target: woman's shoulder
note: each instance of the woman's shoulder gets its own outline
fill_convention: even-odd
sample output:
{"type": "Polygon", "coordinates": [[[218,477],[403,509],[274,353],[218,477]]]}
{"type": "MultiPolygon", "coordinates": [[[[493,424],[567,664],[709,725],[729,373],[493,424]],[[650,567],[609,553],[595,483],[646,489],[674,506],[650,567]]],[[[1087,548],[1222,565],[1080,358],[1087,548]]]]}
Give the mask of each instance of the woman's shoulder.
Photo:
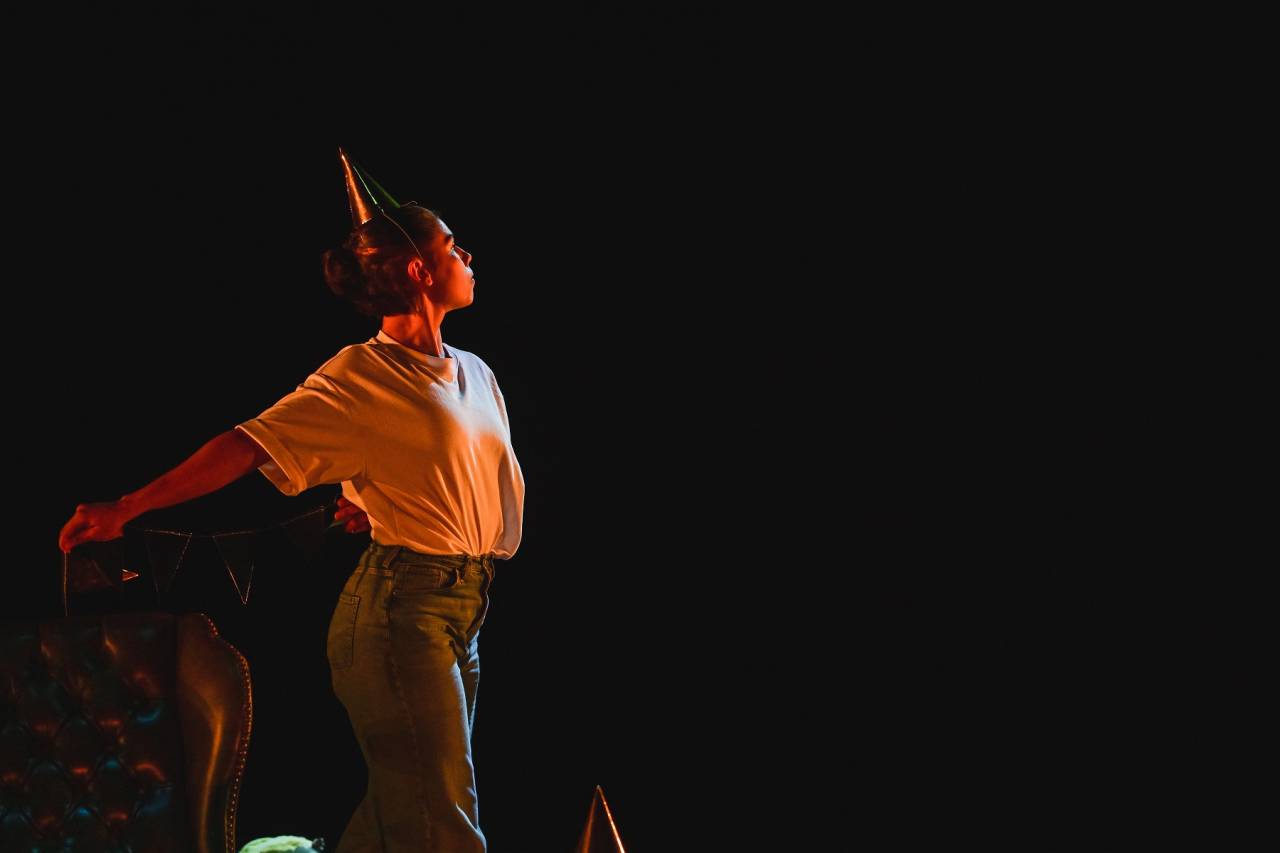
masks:
{"type": "Polygon", "coordinates": [[[482,359],[474,353],[450,343],[445,344],[449,352],[459,357],[460,359],[473,360],[481,364],[484,363],[482,359]]]}
{"type": "Polygon", "coordinates": [[[386,355],[367,341],[344,346],[319,367],[315,372],[336,378],[354,374],[363,375],[385,364],[386,355]]]}
{"type": "MultiPolygon", "coordinates": [[[[374,338],[367,341],[346,345],[336,353],[315,371],[337,379],[347,376],[359,376],[366,377],[389,369],[394,371],[400,364],[398,351],[401,347],[387,345],[374,338]]],[[[493,371],[482,357],[470,351],[446,342],[446,348],[452,356],[458,359],[462,368],[469,370],[477,369],[491,381],[497,381],[493,371]]]]}
{"type": "Polygon", "coordinates": [[[491,380],[496,380],[494,372],[484,359],[473,352],[457,347],[452,344],[447,344],[449,350],[454,353],[464,365],[473,365],[491,380]]]}
{"type": "Polygon", "coordinates": [[[469,361],[484,367],[485,370],[489,370],[489,366],[482,357],[473,352],[457,346],[451,343],[445,343],[448,350],[458,355],[461,360],[469,361]]]}

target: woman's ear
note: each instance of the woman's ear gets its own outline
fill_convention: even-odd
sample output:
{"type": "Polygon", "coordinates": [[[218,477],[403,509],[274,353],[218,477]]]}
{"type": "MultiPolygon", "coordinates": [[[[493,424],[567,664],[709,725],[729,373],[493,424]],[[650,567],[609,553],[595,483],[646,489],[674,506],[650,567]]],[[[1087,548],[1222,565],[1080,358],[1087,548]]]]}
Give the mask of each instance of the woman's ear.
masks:
{"type": "Polygon", "coordinates": [[[407,272],[411,280],[417,283],[428,285],[432,284],[432,279],[431,274],[422,259],[418,257],[414,257],[408,263],[407,268],[407,272]]]}

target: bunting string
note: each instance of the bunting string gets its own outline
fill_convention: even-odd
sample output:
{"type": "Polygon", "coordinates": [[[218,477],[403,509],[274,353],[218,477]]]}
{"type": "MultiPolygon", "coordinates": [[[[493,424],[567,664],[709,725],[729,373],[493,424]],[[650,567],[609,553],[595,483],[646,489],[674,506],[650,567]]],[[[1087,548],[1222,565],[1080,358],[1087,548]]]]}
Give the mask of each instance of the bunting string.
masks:
{"type": "MultiPolygon", "coordinates": [[[[247,605],[256,562],[256,545],[261,534],[281,529],[309,563],[321,549],[326,531],[346,523],[337,519],[325,526],[326,514],[336,510],[339,493],[333,500],[286,520],[264,527],[200,534],[192,532],[126,525],[123,531],[144,535],[144,551],[149,565],[151,581],[158,598],[168,592],[193,539],[212,538],[242,605],[247,605]]],[[[63,554],[61,588],[64,615],[69,615],[69,595],[112,588],[119,592],[124,583],[139,578],[141,574],[126,568],[125,540],[123,536],[111,541],[86,543],[63,554]]]]}
{"type": "MultiPolygon", "coordinates": [[[[304,518],[308,518],[317,513],[336,509],[337,496],[334,500],[294,517],[267,527],[233,531],[228,531],[211,534],[197,534],[189,532],[137,527],[131,524],[126,524],[125,529],[138,532],[167,534],[181,536],[212,538],[212,537],[251,534],[257,534],[296,522],[304,518]]],[[[329,528],[342,525],[343,521],[334,521],[327,526],[329,528]]]]}

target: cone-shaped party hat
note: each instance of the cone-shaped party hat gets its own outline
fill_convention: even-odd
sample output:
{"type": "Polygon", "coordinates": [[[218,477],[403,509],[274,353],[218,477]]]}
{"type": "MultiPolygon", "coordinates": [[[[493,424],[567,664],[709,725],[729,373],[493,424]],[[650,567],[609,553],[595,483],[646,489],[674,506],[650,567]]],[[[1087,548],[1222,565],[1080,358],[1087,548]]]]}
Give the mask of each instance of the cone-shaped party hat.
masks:
{"type": "Polygon", "coordinates": [[[353,226],[358,227],[367,223],[380,213],[377,205],[370,190],[364,182],[362,177],[349,160],[345,152],[339,147],[340,159],[345,175],[353,226]]]}
{"type": "Polygon", "coordinates": [[[597,784],[589,813],[577,846],[574,853],[625,853],[618,831],[610,812],[601,787],[597,784]]]}
{"type": "Polygon", "coordinates": [[[375,219],[379,219],[395,228],[425,262],[423,255],[416,242],[400,221],[405,208],[410,206],[419,207],[415,202],[400,203],[363,168],[351,161],[344,150],[339,146],[339,154],[344,173],[354,230],[358,232],[375,219]]]}

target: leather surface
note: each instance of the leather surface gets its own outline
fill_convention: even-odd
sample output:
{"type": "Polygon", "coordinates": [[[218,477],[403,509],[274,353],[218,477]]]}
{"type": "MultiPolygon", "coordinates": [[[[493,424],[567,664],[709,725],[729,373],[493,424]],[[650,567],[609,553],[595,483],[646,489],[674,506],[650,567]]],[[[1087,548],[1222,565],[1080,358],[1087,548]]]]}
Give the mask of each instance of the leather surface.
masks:
{"type": "Polygon", "coordinates": [[[49,620],[0,622],[0,851],[196,851],[200,853],[235,853],[235,809],[251,726],[252,704],[247,664],[235,649],[221,639],[204,613],[130,612],[49,620]]]}

